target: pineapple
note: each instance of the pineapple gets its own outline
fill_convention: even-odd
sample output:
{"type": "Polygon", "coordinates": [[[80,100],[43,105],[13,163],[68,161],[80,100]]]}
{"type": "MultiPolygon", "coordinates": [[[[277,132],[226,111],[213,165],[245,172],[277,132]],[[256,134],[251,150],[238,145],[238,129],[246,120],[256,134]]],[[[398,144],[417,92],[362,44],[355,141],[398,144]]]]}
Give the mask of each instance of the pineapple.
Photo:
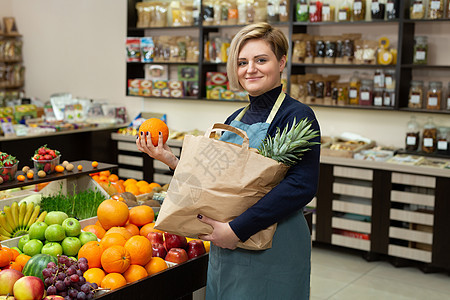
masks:
{"type": "Polygon", "coordinates": [[[295,117],[291,128],[289,130],[289,124],[281,131],[279,127],[274,137],[267,136],[258,149],[258,152],[262,155],[273,159],[289,166],[294,165],[303,158],[300,157],[307,151],[311,149],[309,147],[321,143],[317,142],[312,142],[308,141],[320,135],[317,130],[310,129],[312,121],[308,121],[307,117],[296,123],[295,117]]]}

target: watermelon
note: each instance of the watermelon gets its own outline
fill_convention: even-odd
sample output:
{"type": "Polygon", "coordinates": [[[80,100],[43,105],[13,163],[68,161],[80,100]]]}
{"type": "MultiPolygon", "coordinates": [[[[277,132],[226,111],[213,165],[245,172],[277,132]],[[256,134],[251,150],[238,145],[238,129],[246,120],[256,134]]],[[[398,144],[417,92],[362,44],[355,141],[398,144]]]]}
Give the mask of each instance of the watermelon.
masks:
{"type": "Polygon", "coordinates": [[[30,258],[23,268],[22,273],[26,276],[34,276],[40,278],[43,282],[44,280],[42,272],[46,267],[47,269],[47,264],[50,262],[55,262],[57,265],[57,258],[54,256],[46,254],[37,254],[30,258]]]}

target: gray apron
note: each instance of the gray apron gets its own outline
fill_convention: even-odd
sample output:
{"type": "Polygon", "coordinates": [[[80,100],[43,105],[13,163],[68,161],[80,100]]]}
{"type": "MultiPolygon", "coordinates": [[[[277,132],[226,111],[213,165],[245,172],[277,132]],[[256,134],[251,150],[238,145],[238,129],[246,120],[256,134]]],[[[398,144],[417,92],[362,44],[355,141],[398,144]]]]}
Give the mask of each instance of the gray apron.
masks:
{"type": "MultiPolygon", "coordinates": [[[[206,294],[206,300],[213,300],[278,299],[282,300],[293,299],[309,299],[310,285],[310,262],[311,244],[309,228],[302,212],[298,211],[279,222],[273,239],[272,248],[266,250],[256,251],[241,249],[230,250],[211,245],[208,268],[206,294]]],[[[250,147],[257,148],[266,136],[270,125],[285,97],[283,91],[279,96],[265,123],[260,122],[251,125],[245,124],[240,121],[248,108],[247,106],[230,124],[246,131],[250,141],[250,147]]],[[[221,140],[238,144],[242,144],[242,138],[232,132],[225,132],[222,136],[221,140]]]]}

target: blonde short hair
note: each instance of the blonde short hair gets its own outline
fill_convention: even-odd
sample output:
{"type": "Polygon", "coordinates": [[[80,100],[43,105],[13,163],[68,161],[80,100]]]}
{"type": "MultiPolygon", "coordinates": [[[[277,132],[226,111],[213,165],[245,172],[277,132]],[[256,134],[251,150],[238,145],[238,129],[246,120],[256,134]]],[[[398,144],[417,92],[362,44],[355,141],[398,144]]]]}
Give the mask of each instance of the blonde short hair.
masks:
{"type": "Polygon", "coordinates": [[[238,56],[242,48],[248,40],[255,39],[260,39],[266,41],[270,46],[279,62],[283,56],[287,56],[289,45],[286,37],[283,32],[267,23],[262,22],[260,23],[248,25],[241,29],[234,37],[230,45],[227,66],[227,74],[229,81],[230,89],[238,91],[243,91],[243,88],[239,82],[237,73],[238,65],[238,56]]]}

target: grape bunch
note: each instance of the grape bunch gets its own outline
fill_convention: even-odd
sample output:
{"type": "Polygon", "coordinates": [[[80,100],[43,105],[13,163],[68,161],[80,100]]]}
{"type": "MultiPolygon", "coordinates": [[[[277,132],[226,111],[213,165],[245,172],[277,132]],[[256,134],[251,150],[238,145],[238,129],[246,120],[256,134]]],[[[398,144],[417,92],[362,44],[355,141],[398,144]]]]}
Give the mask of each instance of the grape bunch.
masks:
{"type": "Polygon", "coordinates": [[[65,300],[78,299],[94,299],[94,292],[99,286],[95,283],[86,282],[86,280],[83,276],[84,272],[89,268],[87,258],[80,258],[78,262],[64,255],[59,255],[57,264],[53,262],[49,262],[46,268],[42,271],[44,279],[44,283],[47,291],[47,295],[58,295],[64,297],[65,300]]]}

